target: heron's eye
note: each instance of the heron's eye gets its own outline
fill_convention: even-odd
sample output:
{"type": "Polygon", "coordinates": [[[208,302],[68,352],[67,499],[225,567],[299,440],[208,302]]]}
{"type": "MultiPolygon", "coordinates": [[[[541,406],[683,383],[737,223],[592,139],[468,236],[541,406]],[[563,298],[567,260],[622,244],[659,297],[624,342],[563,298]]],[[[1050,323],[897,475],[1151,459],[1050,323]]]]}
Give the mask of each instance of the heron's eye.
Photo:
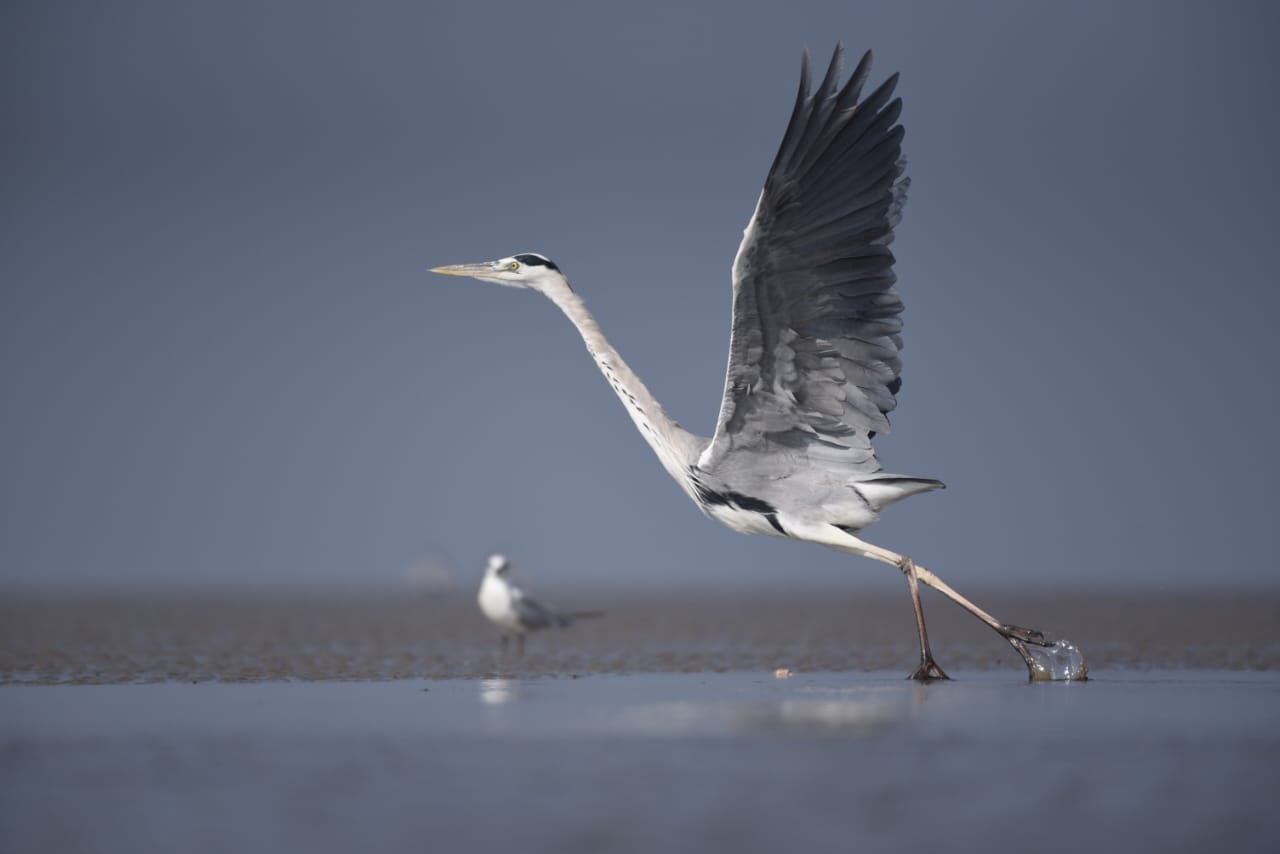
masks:
{"type": "Polygon", "coordinates": [[[514,271],[519,269],[520,265],[517,261],[513,261],[508,265],[508,269],[514,271]]]}

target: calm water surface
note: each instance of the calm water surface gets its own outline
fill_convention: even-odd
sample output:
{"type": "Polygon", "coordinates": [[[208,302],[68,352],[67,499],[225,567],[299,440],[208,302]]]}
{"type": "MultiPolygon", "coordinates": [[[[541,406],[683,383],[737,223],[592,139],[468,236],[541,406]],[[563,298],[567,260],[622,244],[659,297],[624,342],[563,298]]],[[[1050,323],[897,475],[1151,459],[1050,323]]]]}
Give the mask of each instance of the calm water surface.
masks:
{"type": "Polygon", "coordinates": [[[894,674],[805,674],[782,680],[756,673],[601,675],[577,678],[302,683],[180,684],[0,688],[5,725],[0,756],[0,818],[9,851],[169,851],[590,851],[980,850],[996,839],[1041,851],[1270,851],[1280,834],[1275,798],[1280,789],[1280,680],[1275,673],[1183,671],[1101,674],[1089,683],[1044,685],[974,672],[946,685],[915,686],[894,674]]]}

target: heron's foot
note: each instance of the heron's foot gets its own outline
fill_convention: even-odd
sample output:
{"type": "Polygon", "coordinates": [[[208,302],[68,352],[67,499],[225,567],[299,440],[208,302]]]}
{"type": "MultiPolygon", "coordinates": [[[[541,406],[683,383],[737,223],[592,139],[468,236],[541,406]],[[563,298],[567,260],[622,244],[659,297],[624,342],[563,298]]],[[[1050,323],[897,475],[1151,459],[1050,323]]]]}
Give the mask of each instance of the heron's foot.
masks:
{"type": "Polygon", "coordinates": [[[1042,632],[1009,624],[1003,624],[999,630],[1002,635],[1012,643],[1014,640],[1046,647],[1052,646],[1054,642],[1047,639],[1042,632]]]}
{"type": "Polygon", "coordinates": [[[1053,678],[1050,672],[1043,662],[1037,660],[1036,656],[1032,654],[1026,645],[1020,640],[1014,637],[1006,637],[1008,641],[1021,656],[1028,670],[1028,679],[1033,682],[1046,681],[1053,678]]]}
{"type": "Polygon", "coordinates": [[[1052,681],[1082,681],[1087,679],[1087,665],[1082,654],[1076,646],[1068,641],[1060,641],[1031,648],[1015,637],[1005,638],[1022,657],[1028,669],[1028,676],[1031,682],[1052,681]]]}
{"type": "Polygon", "coordinates": [[[909,679],[921,682],[929,682],[934,681],[949,680],[950,678],[936,663],[930,656],[923,659],[919,668],[907,678],[909,679]]]}

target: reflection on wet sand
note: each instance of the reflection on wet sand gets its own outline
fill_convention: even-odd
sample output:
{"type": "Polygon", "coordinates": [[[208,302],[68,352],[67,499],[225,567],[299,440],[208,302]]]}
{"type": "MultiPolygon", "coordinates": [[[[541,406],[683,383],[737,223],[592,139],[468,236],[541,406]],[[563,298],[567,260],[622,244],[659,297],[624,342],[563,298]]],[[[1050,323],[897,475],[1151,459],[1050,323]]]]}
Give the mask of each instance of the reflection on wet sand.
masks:
{"type": "MultiPolygon", "coordinates": [[[[756,690],[744,699],[727,699],[718,692],[699,699],[686,695],[676,698],[628,697],[625,691],[576,721],[580,731],[599,734],[674,737],[696,735],[729,736],[743,734],[781,732],[859,736],[881,732],[919,715],[932,694],[936,696],[941,688],[908,682],[884,684],[877,680],[836,687],[814,683],[812,676],[806,676],[801,687],[787,686],[772,692],[756,690]]],[[[540,716],[546,711],[546,697],[556,682],[499,678],[480,679],[476,693],[481,707],[495,712],[501,706],[502,716],[488,719],[499,730],[537,729],[540,716]]],[[[757,686],[768,685],[765,681],[747,674],[734,674],[734,680],[749,678],[757,686]]]]}
{"type": "Polygon", "coordinates": [[[757,699],[740,702],[705,702],[679,701],[636,706],[625,711],[618,722],[620,728],[655,735],[719,734],[786,732],[816,734],[827,733],[848,736],[867,735],[887,729],[911,717],[926,698],[928,686],[899,686],[887,691],[872,687],[834,692],[804,691],[814,696],[785,696],[773,701],[757,699]]]}
{"type": "Polygon", "coordinates": [[[730,709],[729,724],[731,729],[774,731],[796,731],[808,733],[829,733],[847,736],[866,735],[888,729],[911,715],[911,704],[900,700],[893,702],[882,699],[853,697],[842,699],[794,699],[768,704],[746,704],[730,709]]]}
{"type": "Polygon", "coordinates": [[[488,678],[480,681],[479,692],[481,703],[487,706],[500,706],[511,702],[515,697],[516,682],[502,678],[488,678]]]}

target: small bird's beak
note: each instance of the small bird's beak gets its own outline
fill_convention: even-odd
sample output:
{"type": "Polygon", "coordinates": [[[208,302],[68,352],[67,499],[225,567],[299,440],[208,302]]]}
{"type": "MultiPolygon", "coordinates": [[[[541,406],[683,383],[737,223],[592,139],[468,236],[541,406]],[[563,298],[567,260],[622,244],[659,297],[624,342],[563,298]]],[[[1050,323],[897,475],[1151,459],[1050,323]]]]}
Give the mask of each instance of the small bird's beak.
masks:
{"type": "Polygon", "coordinates": [[[481,263],[450,265],[432,268],[431,272],[444,275],[456,276],[473,277],[493,274],[497,270],[492,262],[481,263]]]}

